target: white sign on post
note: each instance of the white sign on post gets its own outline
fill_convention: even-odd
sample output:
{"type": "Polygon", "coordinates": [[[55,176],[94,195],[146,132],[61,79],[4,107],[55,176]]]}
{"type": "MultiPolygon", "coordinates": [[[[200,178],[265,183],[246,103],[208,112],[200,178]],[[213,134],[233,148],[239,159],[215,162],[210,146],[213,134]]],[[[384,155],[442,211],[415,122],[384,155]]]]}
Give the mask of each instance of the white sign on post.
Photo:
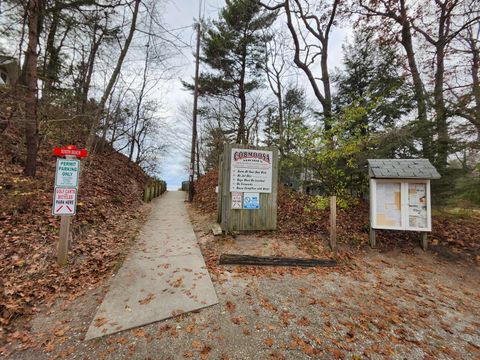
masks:
{"type": "Polygon", "coordinates": [[[54,193],[54,199],[52,209],[52,215],[76,215],[76,210],[77,188],[64,188],[56,187],[54,193]]]}
{"type": "Polygon", "coordinates": [[[232,201],[231,208],[234,209],[241,209],[242,207],[242,193],[240,192],[232,192],[232,201]]]}
{"type": "Polygon", "coordinates": [[[78,181],[80,170],[80,160],[62,159],[57,159],[56,168],[55,187],[69,187],[78,188],[78,181]]]}
{"type": "Polygon", "coordinates": [[[273,152],[269,151],[249,149],[237,149],[233,148],[231,154],[230,192],[237,192],[272,193],[272,170],[273,152]]]}

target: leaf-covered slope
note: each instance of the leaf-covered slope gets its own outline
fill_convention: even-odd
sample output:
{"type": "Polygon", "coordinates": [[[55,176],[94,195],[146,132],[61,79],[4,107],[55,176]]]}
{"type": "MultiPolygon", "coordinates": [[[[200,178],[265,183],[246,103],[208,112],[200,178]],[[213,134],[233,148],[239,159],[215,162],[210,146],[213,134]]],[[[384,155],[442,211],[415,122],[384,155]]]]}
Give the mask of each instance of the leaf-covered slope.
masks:
{"type": "Polygon", "coordinates": [[[53,144],[44,142],[40,150],[37,177],[33,179],[25,177],[21,166],[23,142],[20,132],[10,129],[2,135],[0,143],[0,341],[15,328],[14,321],[39,309],[40,305],[53,303],[58,297],[74,298],[85,289],[97,283],[118,266],[146,210],[141,200],[143,188],[149,178],[139,167],[129,162],[126,157],[110,149],[104,153],[93,156],[88,166],[82,168],[83,175],[78,197],[77,214],[72,223],[73,244],[70,252],[68,265],[62,269],[56,265],[56,244],[59,234],[60,217],[51,216],[51,209],[56,158],[52,155],[53,144]]]}

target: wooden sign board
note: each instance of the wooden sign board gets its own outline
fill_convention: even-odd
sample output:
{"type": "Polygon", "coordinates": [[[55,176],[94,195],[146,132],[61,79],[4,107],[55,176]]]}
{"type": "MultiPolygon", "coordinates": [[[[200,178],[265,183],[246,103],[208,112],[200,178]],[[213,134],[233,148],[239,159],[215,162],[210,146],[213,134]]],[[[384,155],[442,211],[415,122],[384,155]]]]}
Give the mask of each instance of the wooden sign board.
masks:
{"type": "Polygon", "coordinates": [[[221,225],[223,231],[266,230],[275,230],[277,226],[277,200],[278,178],[278,150],[274,148],[255,148],[250,146],[237,144],[225,144],[224,151],[220,159],[218,185],[219,189],[217,201],[218,212],[217,220],[221,225]]]}

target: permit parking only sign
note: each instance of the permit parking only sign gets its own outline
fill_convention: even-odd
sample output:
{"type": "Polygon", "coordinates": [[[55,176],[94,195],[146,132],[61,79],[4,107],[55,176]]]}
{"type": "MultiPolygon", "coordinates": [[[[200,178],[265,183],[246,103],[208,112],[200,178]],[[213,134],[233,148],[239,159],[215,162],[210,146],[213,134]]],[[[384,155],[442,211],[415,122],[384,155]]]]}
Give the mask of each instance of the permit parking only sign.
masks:
{"type": "Polygon", "coordinates": [[[75,188],[64,188],[56,187],[54,193],[54,199],[52,209],[52,215],[75,215],[76,211],[77,189],[75,188]]]}
{"type": "Polygon", "coordinates": [[[73,159],[57,159],[56,167],[55,186],[58,187],[71,187],[78,188],[78,181],[80,170],[80,161],[73,159]]]}

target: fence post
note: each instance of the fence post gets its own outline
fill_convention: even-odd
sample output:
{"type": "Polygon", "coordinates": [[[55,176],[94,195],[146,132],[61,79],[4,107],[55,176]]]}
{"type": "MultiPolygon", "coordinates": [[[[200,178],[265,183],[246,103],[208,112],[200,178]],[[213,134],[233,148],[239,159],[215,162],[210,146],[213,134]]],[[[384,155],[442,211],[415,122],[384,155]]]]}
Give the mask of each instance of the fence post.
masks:
{"type": "Polygon", "coordinates": [[[59,240],[57,244],[57,263],[62,266],[66,265],[67,261],[68,247],[68,239],[70,230],[70,226],[72,217],[67,215],[61,216],[60,236],[59,240]]]}
{"type": "Polygon", "coordinates": [[[330,245],[331,249],[335,251],[336,249],[336,196],[331,196],[330,199],[330,245]]]}
{"type": "Polygon", "coordinates": [[[144,202],[148,202],[148,185],[145,185],[143,195],[143,200],[144,202]]]}

